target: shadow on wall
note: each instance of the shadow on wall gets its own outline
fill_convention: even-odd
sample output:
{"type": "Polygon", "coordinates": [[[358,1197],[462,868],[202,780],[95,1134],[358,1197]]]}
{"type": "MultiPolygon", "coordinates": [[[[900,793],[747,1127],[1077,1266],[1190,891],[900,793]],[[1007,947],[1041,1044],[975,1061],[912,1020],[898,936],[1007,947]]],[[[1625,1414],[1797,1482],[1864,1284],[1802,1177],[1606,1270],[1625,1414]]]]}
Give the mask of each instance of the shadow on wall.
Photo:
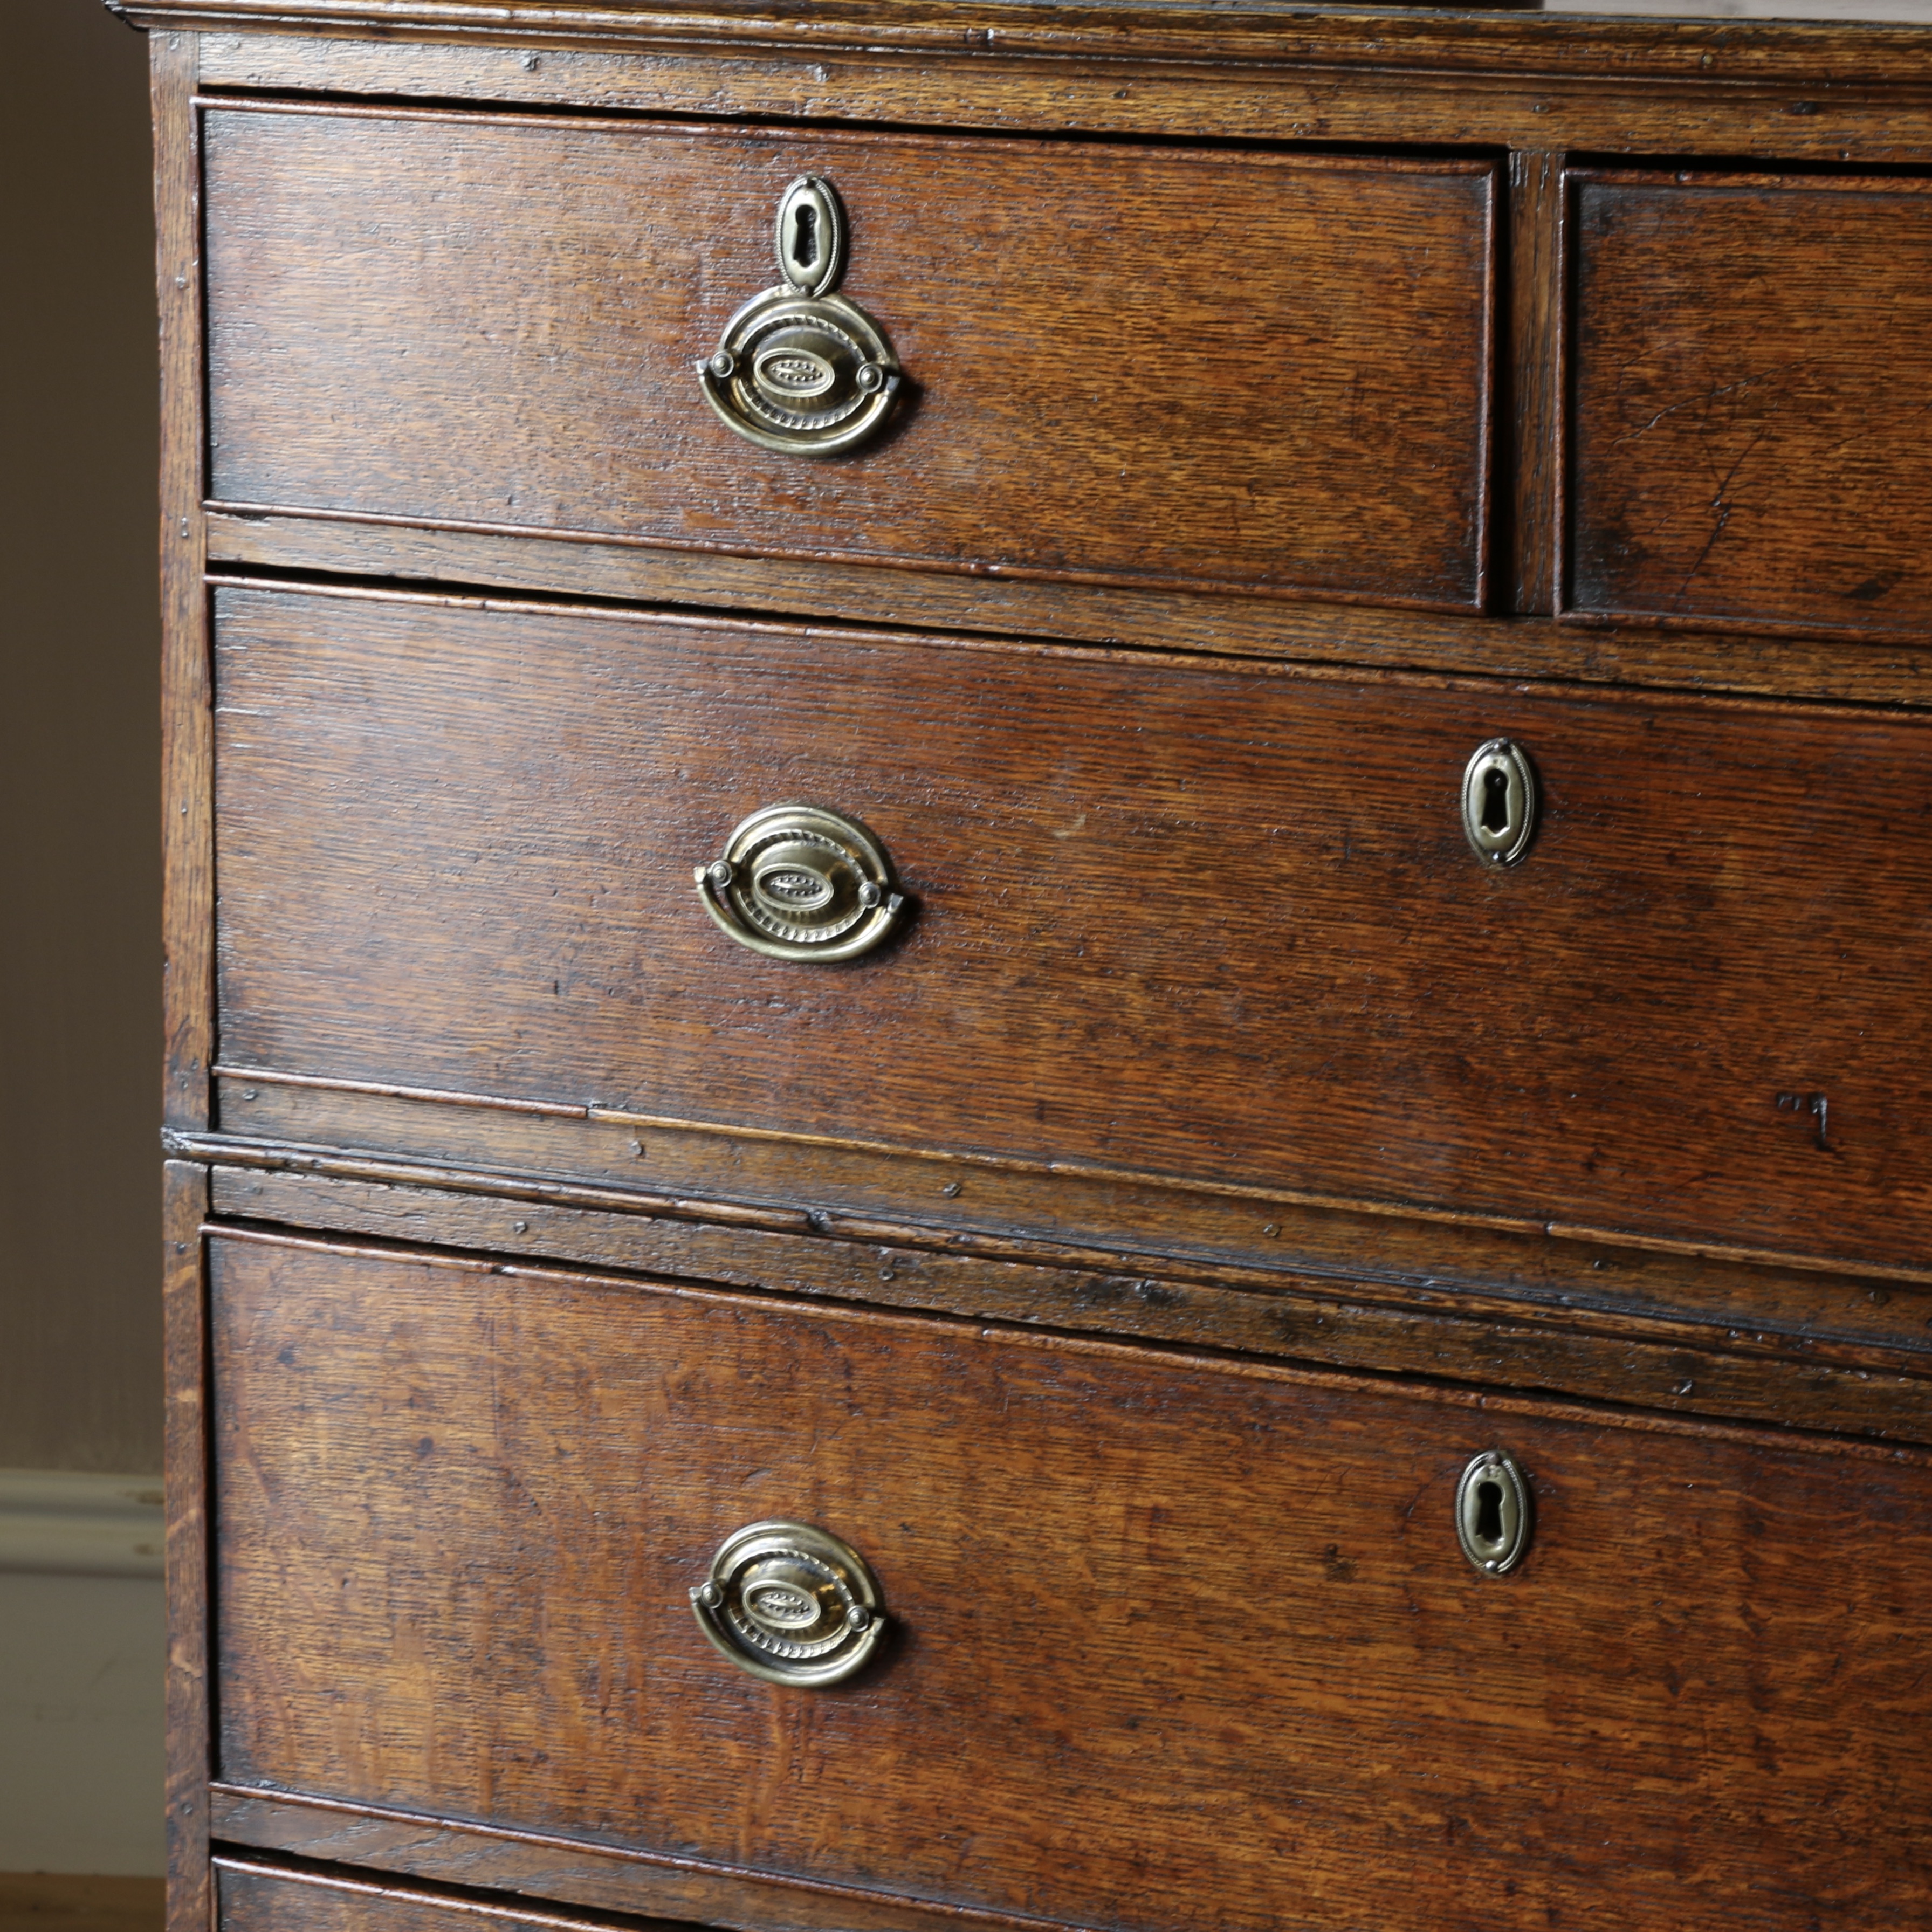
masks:
{"type": "MultiPolygon", "coordinates": [[[[145,1875],[160,1871],[162,1630],[154,1492],[160,1426],[156,1133],[159,1050],[154,324],[145,41],[91,0],[7,0],[4,128],[8,271],[0,476],[7,607],[0,646],[7,699],[0,712],[0,1872],[145,1875]]],[[[152,1886],[101,1883],[60,1894],[0,1877],[0,1926],[112,1928],[151,1913],[152,1886]]]]}

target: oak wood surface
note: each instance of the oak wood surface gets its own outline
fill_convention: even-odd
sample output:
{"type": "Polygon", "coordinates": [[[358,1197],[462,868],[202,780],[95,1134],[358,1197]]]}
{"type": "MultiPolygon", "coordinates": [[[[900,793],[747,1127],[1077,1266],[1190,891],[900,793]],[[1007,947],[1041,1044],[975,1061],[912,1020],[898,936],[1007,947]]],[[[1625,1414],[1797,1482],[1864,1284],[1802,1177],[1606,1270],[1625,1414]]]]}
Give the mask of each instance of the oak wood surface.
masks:
{"type": "MultiPolygon", "coordinates": [[[[662,1125],[571,1120],[441,1106],[398,1140],[434,1136],[430,1121],[484,1125],[452,1159],[382,1154],[380,1132],[361,1132],[410,1103],[338,1093],[325,1097],[351,1105],[327,1115],[337,1145],[220,1134],[169,1137],[180,1155],[254,1174],[445,1192],[512,1202],[974,1256],[1042,1267],[1270,1292],[1298,1288],[1388,1306],[1527,1321],[1712,1350],[1912,1372],[1932,1346],[1932,1278],[1904,1270],[1844,1272],[1616,1240],[1576,1228],[1520,1227],[1471,1216],[1408,1216],[1210,1188],[1085,1183],[1098,1197],[1084,1230],[1066,1212],[1052,1233],[1028,1223],[1024,1172],[966,1157],[920,1158],[925,1178],[842,1196],[810,1163],[818,1149],[782,1138],[667,1132],[662,1125]],[[490,1124],[572,1135],[608,1126],[624,1136],[580,1142],[592,1179],[561,1179],[532,1157],[543,1137],[494,1136],[490,1124]],[[680,1191],[685,1173],[662,1150],[682,1138],[717,1150],[702,1190],[680,1191]],[[726,1191],[722,1178],[761,1145],[781,1157],[767,1184],[726,1191]]],[[[264,1082],[248,1091],[257,1100],[278,1090],[264,1082]]],[[[341,1210],[316,1207],[322,1224],[341,1210]]]]}
{"type": "Polygon", "coordinates": [[[1922,993],[1932,866],[1922,724],[1885,713],[1605,694],[556,610],[237,587],[220,593],[220,974],[224,1050],[233,1065],[907,1148],[946,1148],[1153,1177],[1162,1174],[1907,1267],[1924,1264],[1929,1045],[1922,993]],[[690,876],[747,811],[794,796],[830,802],[874,827],[918,906],[904,940],[845,969],[768,962],[730,945],[697,905],[690,876]],[[1527,745],[1543,774],[1544,818],[1529,859],[1499,874],[1468,854],[1456,801],[1465,760],[1499,733],[1527,745]]]}
{"type": "Polygon", "coordinates": [[[224,1856],[213,1862],[218,1903],[214,1932],[645,1932],[646,1926],[666,1932],[697,1932],[668,1919],[656,1918],[604,1928],[598,1921],[562,1916],[536,1907],[396,1887],[370,1879],[284,1868],[224,1856]]]}
{"type": "MultiPolygon", "coordinates": [[[[1370,10],[139,0],[130,17],[220,29],[176,38],[162,139],[170,503],[207,554],[245,566],[760,610],[983,634],[997,643],[222,595],[232,1017],[212,1115],[205,969],[170,1005],[177,1221],[206,1201],[227,1217],[438,1244],[440,1258],[222,1233],[223,1585],[236,1783],[208,1786],[198,1582],[178,1582],[172,1803],[188,1804],[173,1932],[207,1932],[195,1862],[211,1809],[216,1832],[274,1852],[637,1915],[770,1932],[920,1932],[965,1924],[1511,1932],[1598,1921],[1675,1932],[1903,1928],[1928,1918],[1924,728],[1898,713],[1593,697],[1582,684],[1924,703],[1932,650],[1884,629],[1684,615],[1502,619],[1550,608],[1565,154],[1843,171],[1932,164],[1932,32],[1370,10]],[[1054,137],[1026,149],[1100,169],[1125,140],[1348,144],[1476,155],[1502,238],[1504,440],[1491,610],[1378,608],[1197,586],[1253,532],[1192,541],[1116,479],[1078,514],[1108,518],[1136,569],[1162,542],[1197,587],[1162,588],[525,532],[529,500],[392,514],[352,494],[440,464],[460,489],[519,454],[534,416],[552,512],[596,488],[636,370],[613,354],[594,430],[544,398],[582,387],[528,290],[589,286],[608,343],[656,298],[628,280],[640,206],[592,180],[602,256],[569,255],[554,209],[570,170],[332,171],[317,136],[313,191],[229,233],[278,336],[246,346],[278,391],[278,358],[360,315],[329,384],[254,447],[262,472],[332,437],[340,498],[233,502],[200,472],[189,92],[534,110],[560,154],[584,131],[555,110],[820,123],[820,132],[716,136],[767,158],[740,170],[745,214],[709,256],[698,350],[768,284],[760,167],[788,179],[834,128],[894,127],[894,220],[935,252],[928,202],[966,179],[923,158],[1005,151],[904,130],[1054,137]],[[893,956],[770,994],[680,926],[700,796],[820,776],[875,821],[910,873],[920,922],[893,956]],[[700,1649],[682,1591],[726,1528],[763,1511],[821,1512],[886,1568],[908,1633],[889,1666],[809,1702],[753,1688],[700,1649]],[[1532,745],[1552,817],[1525,872],[1472,880],[1446,787],[1414,814],[1450,739],[1503,709],[1532,745]],[[1504,1440],[1529,1461],[1543,1506],[1528,1568],[1502,1586],[1462,1568],[1444,1485],[1472,1449],[1504,1440]],[[473,264],[472,304],[441,337],[383,326],[441,250],[473,264]],[[1378,668],[1338,677],[1012,644],[1014,634],[1378,668]],[[361,434],[388,373],[448,400],[385,452],[361,434]],[[1284,1088],[1281,1041],[1353,1048],[1284,1088]],[[1310,905],[1353,920],[1346,954],[1309,938],[1310,905]]],[[[212,928],[204,603],[178,569],[170,590],[190,966],[212,928]]],[[[454,1895],[225,1876],[238,1932],[442,1932],[454,1895]]],[[[957,519],[1002,566],[1070,519],[1030,417],[1021,496],[982,476],[957,519]]],[[[1839,385],[1904,482],[1845,541],[1892,544],[1926,491],[1908,395],[1839,385]]],[[[1008,245],[932,277],[1019,332],[1051,275],[1008,245]]],[[[184,1445],[196,1392],[202,1304],[180,1255],[170,1289],[171,1414],[184,1445]]],[[[1721,333],[1697,259],[1630,326],[1721,333]]],[[[1917,314],[1910,252],[1866,262],[1826,292],[1917,314]]],[[[886,211],[856,208],[853,290],[908,346],[899,295],[865,283],[886,211]]],[[[1865,459],[1822,462],[1822,487],[1775,480],[1787,536],[1865,459]]],[[[1170,313],[1176,287],[1205,287],[1163,256],[1126,310],[1170,313]]],[[[784,549],[796,502],[755,500],[735,527],[784,549]]],[[[908,464],[946,398],[921,398],[880,455],[908,464]]],[[[1303,183],[1334,160],[1189,159],[1303,183]]],[[[1215,406],[1255,392],[1252,344],[1227,348],[1215,406]]],[[[1166,422],[1205,421],[1158,342],[1166,422]]],[[[1351,562],[1385,586],[1390,532],[1350,532],[1351,562]]],[[[208,100],[212,123],[266,127],[254,103],[208,100]]],[[[535,1903],[469,1913],[570,1930],[535,1903]]]]}
{"type": "Polygon", "coordinates": [[[166,1836],[165,1915],[169,1932],[208,1932],[211,1922],[207,1786],[211,1767],[211,1655],[208,1604],[211,1550],[206,1492],[209,1447],[206,1378],[207,1348],[200,1226],[208,1204],[208,1169],[189,1162],[164,1162],[162,1270],[164,1345],[165,1580],[168,1629],[164,1700],[167,1744],[163,1797],[166,1836]]]}
{"type": "Polygon", "coordinates": [[[1124,53],[1187,62],[1302,64],[1725,82],[1802,79],[1816,83],[1919,83],[1932,30],[1848,22],[1564,17],[1508,10],[1340,7],[1166,8],[950,4],[950,0],[879,0],[849,11],[781,0],[719,0],[698,10],[659,4],[586,4],[582,0],[107,0],[114,10],[141,25],[333,31],[410,38],[470,37],[568,50],[574,45],[648,50],[684,44],[748,52],[782,46],[806,52],[883,50],[928,58],[965,54],[1074,62],[1124,53]]]}
{"type": "Polygon", "coordinates": [[[476,43],[234,32],[204,37],[205,86],[674,112],[1138,136],[1450,144],[1537,152],[1689,154],[1922,164],[1932,159],[1932,106],[1923,93],[1923,30],[1817,23],[1599,20],[1506,50],[1492,37],[1520,23],[1537,38],[1552,34],[1552,23],[1316,12],[1270,22],[1267,51],[1184,60],[1164,53],[1159,29],[1068,36],[1061,53],[1027,53],[1014,44],[1010,9],[976,35],[964,29],[950,46],[896,55],[882,47],[876,9],[858,26],[814,10],[795,39],[709,50],[676,38],[702,39],[706,16],[695,14],[631,43],[586,41],[513,24],[476,43]],[[1644,70],[1676,66],[1703,86],[1660,86],[1644,70]],[[1371,58],[1348,58],[1348,34],[1372,40],[1371,58]]]}
{"type": "Polygon", "coordinates": [[[212,489],[225,502],[376,512],[632,537],[685,548],[1107,583],[1222,586],[1474,609],[1483,602],[1490,404],[1492,163],[1048,144],[334,109],[280,112],[226,105],[206,117],[212,489]],[[846,457],[816,460],[754,448],[715,419],[692,373],[739,305],[773,284],[772,221],[786,182],[808,170],[833,178],[850,214],[851,266],[841,289],[890,335],[913,392],[884,440],[846,457]]]}
{"type": "Polygon", "coordinates": [[[196,35],[160,32],[150,44],[154,146],[161,434],[159,537],[164,666],[162,684],[164,1116],[170,1126],[187,1130],[207,1125],[213,1049],[212,718],[202,463],[206,432],[202,371],[199,118],[193,106],[199,44],[196,35]]]}
{"type": "Polygon", "coordinates": [[[1510,338],[1504,380],[1511,416],[1512,526],[1508,550],[1514,561],[1514,610],[1547,615],[1554,608],[1556,417],[1560,406],[1558,358],[1559,229],[1563,204],[1562,155],[1555,152],[1532,151],[1512,153],[1509,172],[1510,338]]]}
{"type": "MultiPolygon", "coordinates": [[[[574,1929],[583,1922],[555,1910],[574,1906],[622,1917],[608,1930],[694,1922],[744,1932],[960,1932],[962,1926],[1014,1926],[1054,1932],[1035,1920],[949,1906],[908,1902],[853,1888],[721,1867],[714,1863],[604,1846],[549,1834],[462,1824],[388,1808],[346,1804],[288,1792],[268,1795],[217,1783],[210,1795],[218,1833],[232,1848],[354,1867],[381,1889],[392,1890],[377,1874],[394,1874],[410,1880],[409,1897],[424,1886],[465,1887],[472,1905],[539,1925],[574,1929]]],[[[461,1894],[430,1893],[439,1903],[461,1894]]],[[[304,1878],[322,1876],[297,1867],[304,1878]]]]}
{"type": "MultiPolygon", "coordinates": [[[[230,512],[218,507],[207,517],[212,556],[248,571],[262,568],[788,614],[911,626],[1306,661],[1924,707],[1932,704],[1932,651],[1901,644],[1688,632],[1609,623],[1582,627],[1549,619],[1381,610],[1370,606],[989,579],[855,565],[742,558],[498,532],[416,526],[382,520],[230,512]]],[[[1553,496],[1539,515],[1553,537],[1553,496]]]]}
{"type": "Polygon", "coordinates": [[[963,1925],[1039,1927],[1037,1921],[949,1906],[910,1903],[854,1888],[796,1881],[688,1859],[596,1845],[550,1834],[460,1824],[388,1808],[345,1804],[286,1792],[272,1795],[215,1784],[210,1796],[218,1834],[230,1846],[355,1867],[366,1874],[394,1874],[412,1882],[470,1888],[499,1894],[506,1915],[547,1925],[572,1925],[555,1907],[582,1907],[656,1925],[694,1922],[742,1932],[960,1932],[963,1925]]]}
{"type": "Polygon", "coordinates": [[[1911,1442],[1932,1442],[1932,1332],[1895,1352],[1773,1330],[1726,1330],[1604,1309],[1560,1308],[1437,1287],[1406,1299],[1387,1286],[1370,1299],[1358,1285],[1306,1276],[1234,1285],[1111,1265],[1084,1269],[968,1253],[896,1237],[863,1241],[806,1228],[788,1231],[458,1193],[424,1186],[327,1179],[280,1170],[215,1169],[211,1201],[215,1213],[237,1219],[635,1270],[695,1282],[1234,1350],[1353,1370],[1428,1376],[1682,1413],[1911,1442]]]}
{"type": "Polygon", "coordinates": [[[1932,1465],[1922,1456],[1209,1361],[909,1318],[798,1310],[742,1298],[220,1234],[213,1241],[224,1780],[530,1828],[830,1882],[1108,1927],[1518,1928],[1606,1909],[1684,1931],[1910,1924],[1932,1899],[1925,1856],[1932,1465]],[[742,1522],[782,1515],[820,1522],[854,1540],[879,1571],[897,1642],[884,1667],[836,1694],[796,1695],[740,1677],[704,1642],[684,1600],[717,1539],[742,1522]],[[1538,1520],[1528,1562],[1504,1582],[1478,1577],[1455,1546],[1449,1502],[1462,1463],[1501,1439],[1531,1472],[1538,1520]]]}
{"type": "Polygon", "coordinates": [[[1924,543],[1924,504],[1932,495],[1932,183],[1912,178],[1777,177],[1582,171],[1570,176],[1568,392],[1564,457],[1567,604],[1576,614],[1922,638],[1932,634],[1932,569],[1924,543]]]}

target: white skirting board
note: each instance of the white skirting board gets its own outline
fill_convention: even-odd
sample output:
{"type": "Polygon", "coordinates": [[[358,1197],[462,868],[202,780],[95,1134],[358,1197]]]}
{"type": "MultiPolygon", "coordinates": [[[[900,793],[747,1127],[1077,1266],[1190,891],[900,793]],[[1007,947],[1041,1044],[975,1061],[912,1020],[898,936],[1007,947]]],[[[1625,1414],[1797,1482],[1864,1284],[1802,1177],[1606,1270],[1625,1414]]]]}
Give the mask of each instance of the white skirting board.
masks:
{"type": "Polygon", "coordinates": [[[162,1511],[158,1478],[0,1469],[0,1871],[151,1876],[161,1873],[164,1630],[161,1576],[162,1511]]]}

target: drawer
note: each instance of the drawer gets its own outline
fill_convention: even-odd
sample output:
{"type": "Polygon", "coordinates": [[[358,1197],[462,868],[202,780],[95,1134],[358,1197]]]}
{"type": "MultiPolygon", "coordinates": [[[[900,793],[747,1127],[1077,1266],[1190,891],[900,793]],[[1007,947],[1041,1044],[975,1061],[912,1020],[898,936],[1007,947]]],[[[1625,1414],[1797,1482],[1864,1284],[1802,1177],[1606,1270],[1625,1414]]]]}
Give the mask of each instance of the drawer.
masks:
{"type": "MultiPolygon", "coordinates": [[[[212,1932],[618,1932],[618,1929],[535,1905],[526,1909],[449,1894],[422,1893],[382,1882],[304,1870],[282,1870],[218,1856],[213,1865],[217,1903],[212,1932]]],[[[667,1920],[629,1921],[622,1932],[696,1932],[694,1928],[667,1920]]]]}
{"type": "Polygon", "coordinates": [[[1496,170],[1490,160],[1338,156],[352,109],[222,105],[205,115],[208,346],[213,494],[226,502],[476,527],[584,533],[651,545],[1113,584],[1231,587],[1468,609],[1482,601],[1488,494],[1496,170]],[[807,173],[830,180],[848,218],[850,267],[838,290],[882,328],[904,375],[896,416],[866,448],[830,459],[771,452],[734,435],[706,404],[696,372],[742,303],[777,283],[774,226],[788,184],[807,173]]]}
{"type": "Polygon", "coordinates": [[[554,608],[459,608],[444,599],[229,588],[218,594],[219,1024],[229,1067],[889,1148],[945,1148],[1073,1172],[1166,1176],[1920,1265],[1931,1192],[1932,746],[1924,723],[1877,712],[1605,694],[554,608]],[[747,814],[799,798],[850,812],[884,841],[912,908],[896,938],[843,964],[765,958],[721,933],[692,882],[747,814]],[[1486,866],[1466,843],[1460,796],[1471,754],[1499,734],[1526,747],[1541,776],[1541,824],[1520,865],[1486,866]]]}
{"type": "Polygon", "coordinates": [[[1924,1456],[920,1319],[417,1255],[218,1233],[211,1241],[220,1776],[230,1787],[294,1793],[1050,1922],[1124,1928],[1498,1932],[1615,1916],[1678,1932],[1893,1932],[1932,1907],[1932,1472],[1924,1456]],[[766,1682],[738,1670],[705,1638],[689,1600],[730,1533],[773,1519],[813,1525],[848,1541],[877,1577],[884,1639],[857,1676],[826,1688],[766,1682]],[[1506,1576],[1479,1574],[1454,1529],[1458,1480],[1474,1456],[1499,1447],[1516,1459],[1534,1496],[1528,1555],[1506,1576]]]}
{"type": "Polygon", "coordinates": [[[1932,562],[1924,540],[1923,506],[1932,494],[1932,180],[1901,177],[1772,176],[1616,170],[1570,175],[1570,315],[1565,460],[1568,604],[1576,615],[1913,639],[1932,634],[1932,562]]]}

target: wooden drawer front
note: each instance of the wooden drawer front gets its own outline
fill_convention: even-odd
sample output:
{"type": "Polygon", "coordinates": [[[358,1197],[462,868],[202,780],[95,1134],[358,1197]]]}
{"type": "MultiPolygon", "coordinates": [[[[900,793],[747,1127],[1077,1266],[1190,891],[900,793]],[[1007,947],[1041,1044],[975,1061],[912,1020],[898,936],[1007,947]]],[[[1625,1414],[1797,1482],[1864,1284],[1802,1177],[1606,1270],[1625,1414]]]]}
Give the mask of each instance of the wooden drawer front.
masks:
{"type": "Polygon", "coordinates": [[[1424,1203],[1911,1264],[1923,1262],[1931,1185],[1932,758],[1924,724],[1863,713],[1450,685],[560,610],[457,608],[427,599],[228,590],[218,599],[220,1034],[230,1066],[776,1130],[1424,1203]],[[846,966],[773,962],[736,947],[706,916],[692,880],[747,812],[801,796],[853,812],[884,840],[916,905],[906,938],[846,966]],[[1469,853],[1457,802],[1465,760],[1498,732],[1528,746],[1542,770],[1545,820],[1526,860],[1498,874],[1469,853]]]}
{"type": "Polygon", "coordinates": [[[1777,178],[1611,172],[1570,177],[1572,283],[1566,480],[1569,602],[1576,614],[1912,638],[1932,632],[1932,550],[1925,542],[1924,507],[1932,488],[1932,182],[1912,178],[1777,178]]]}
{"type": "Polygon", "coordinates": [[[1468,608],[1481,599],[1488,442],[1494,170],[1488,162],[1353,158],[388,112],[220,108],[206,115],[208,340],[214,493],[229,502],[612,536],[658,544],[1114,582],[1235,586],[1468,608]],[[773,221],[786,183],[808,170],[833,179],[851,216],[848,295],[885,327],[915,392],[886,441],[827,461],[768,453],[738,439],[711,415],[693,370],[739,305],[774,282],[773,221]]]}
{"type": "Polygon", "coordinates": [[[902,1317],[802,1309],[692,1289],[221,1236],[212,1245],[221,1778],[1086,1925],[1504,1932],[1602,1914],[1681,1932],[1899,1928],[1932,1908],[1932,1474],[1923,1456],[1841,1449],[902,1317]],[[833,1690],[774,1688],[739,1672],[704,1640],[686,1600],[726,1534],[766,1518],[802,1520],[848,1539],[877,1570],[896,1634],[881,1663],[833,1690]],[[1528,1558],[1508,1577],[1479,1576],[1458,1548],[1452,1498],[1468,1460],[1501,1443],[1530,1474],[1538,1520],[1528,1558]]]}
{"type": "MultiPolygon", "coordinates": [[[[597,1923],[536,1907],[526,1911],[463,1898],[427,1895],[388,1884],[305,1871],[285,1871],[218,1856],[214,1863],[217,1903],[214,1932],[618,1932],[597,1923]]],[[[664,1932],[693,1932],[668,1922],[634,1922],[661,1925],[664,1932]]]]}

